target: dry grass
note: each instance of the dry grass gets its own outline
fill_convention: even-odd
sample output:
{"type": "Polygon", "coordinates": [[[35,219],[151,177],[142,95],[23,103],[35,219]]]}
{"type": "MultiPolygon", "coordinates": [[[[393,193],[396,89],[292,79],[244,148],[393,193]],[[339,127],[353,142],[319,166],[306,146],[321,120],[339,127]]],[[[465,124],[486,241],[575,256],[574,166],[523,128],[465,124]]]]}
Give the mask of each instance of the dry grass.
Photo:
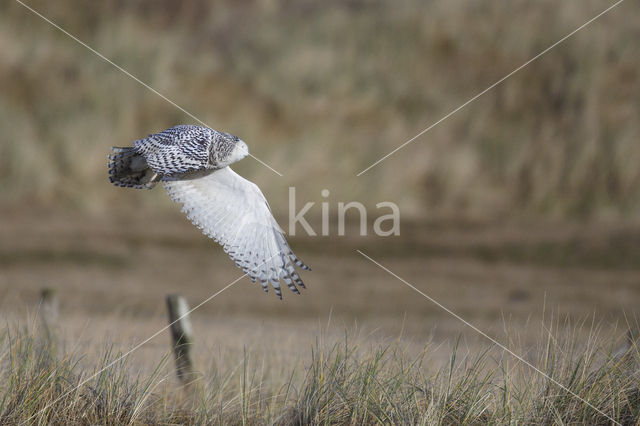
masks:
{"type": "MultiPolygon", "coordinates": [[[[192,314],[196,364],[203,377],[188,394],[178,388],[166,332],[60,400],[36,417],[41,424],[185,423],[189,424],[346,423],[502,424],[607,423],[606,419],[512,358],[353,252],[354,246],[361,249],[535,365],[605,413],[628,425],[638,416],[638,355],[635,346],[626,362],[612,356],[623,343],[624,331],[637,313],[639,269],[633,240],[638,228],[555,227],[551,228],[434,226],[410,228],[408,237],[379,244],[375,239],[293,240],[293,247],[315,269],[304,276],[309,288],[301,297],[285,294],[284,302],[243,280],[192,314]],[[612,249],[619,257],[611,261],[612,249]]],[[[146,218],[106,217],[54,212],[4,212],[0,228],[0,309],[5,327],[0,352],[1,423],[20,423],[66,393],[92,374],[166,325],[164,295],[180,291],[194,306],[240,275],[231,262],[183,218],[155,216],[152,225],[146,218]],[[44,350],[34,316],[41,287],[56,287],[61,303],[56,357],[44,350]]]]}
{"type": "MultiPolygon", "coordinates": [[[[360,1],[317,3],[310,1],[197,1],[178,6],[171,1],[111,2],[89,10],[73,0],[55,5],[36,0],[28,3],[212,125],[238,134],[250,143],[253,152],[286,175],[284,181],[251,160],[241,163],[240,171],[263,186],[274,209],[285,211],[288,184],[296,185],[307,200],[320,200],[320,189],[329,188],[335,201],[358,199],[370,205],[389,199],[399,203],[406,216],[497,218],[512,215],[559,217],[637,217],[640,183],[638,46],[635,1],[623,4],[376,169],[356,180],[354,174],[604,9],[603,1],[482,2],[474,4],[459,0],[384,2],[360,1]]],[[[1,18],[0,107],[0,178],[3,203],[30,201],[98,209],[144,202],[140,196],[125,198],[109,189],[104,170],[105,157],[110,145],[120,145],[177,123],[193,121],[47,25],[18,4],[9,2],[1,18]]]]}
{"type": "Polygon", "coordinates": [[[204,373],[198,381],[185,388],[177,385],[169,378],[174,374],[165,356],[149,375],[132,374],[132,361],[111,350],[106,350],[101,359],[84,359],[80,349],[55,355],[33,328],[5,327],[0,338],[0,421],[5,424],[203,424],[517,424],[610,424],[610,419],[629,426],[640,419],[640,353],[634,344],[620,355],[612,352],[614,340],[595,329],[588,330],[592,337],[586,346],[571,337],[572,327],[550,323],[543,327],[542,338],[534,348],[512,348],[523,353],[549,377],[542,376],[498,350],[489,348],[470,354],[456,343],[446,366],[439,368],[430,358],[430,344],[414,355],[399,341],[374,344],[350,332],[341,338],[328,338],[320,331],[310,349],[301,350],[301,357],[294,362],[264,358],[269,351],[244,349],[240,355],[231,353],[216,360],[215,368],[204,373]]]}
{"type": "MultiPolygon", "coordinates": [[[[194,305],[240,275],[230,261],[173,210],[162,191],[124,191],[107,183],[105,165],[108,148],[190,119],[10,0],[0,16],[0,186],[0,316],[0,424],[54,424],[320,424],[609,424],[608,416],[623,424],[636,424],[640,418],[639,359],[636,345],[623,358],[617,351],[628,322],[635,321],[640,291],[638,207],[640,203],[638,2],[626,2],[360,179],[354,174],[604,9],[602,1],[468,2],[462,0],[344,1],[117,1],[92,4],[32,0],[31,5],[216,128],[237,134],[250,143],[252,152],[285,174],[283,180],[249,159],[238,164],[238,172],[259,183],[277,214],[287,211],[287,186],[296,185],[299,203],[321,200],[320,189],[331,190],[330,202],[358,200],[372,207],[382,199],[398,202],[403,218],[400,238],[296,238],[291,246],[315,269],[303,277],[309,288],[301,298],[286,294],[284,303],[243,281],[193,313],[196,359],[202,378],[188,390],[177,387],[166,334],[119,361],[118,357],[165,325],[164,294],[180,292],[194,305]],[[357,247],[525,358],[605,414],[599,412],[487,343],[459,322],[354,253],[357,247]],[[58,341],[53,349],[31,321],[41,288],[54,287],[62,299],[58,341]],[[116,364],[83,383],[114,360],[116,364]]],[[[311,221],[319,229],[318,204],[311,221]]]]}

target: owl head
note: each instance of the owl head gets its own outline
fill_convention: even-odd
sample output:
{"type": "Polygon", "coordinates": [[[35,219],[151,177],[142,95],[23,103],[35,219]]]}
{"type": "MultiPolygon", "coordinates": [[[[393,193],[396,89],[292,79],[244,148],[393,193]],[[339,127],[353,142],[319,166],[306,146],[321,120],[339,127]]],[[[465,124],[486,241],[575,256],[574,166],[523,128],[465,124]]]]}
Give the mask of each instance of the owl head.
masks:
{"type": "Polygon", "coordinates": [[[219,167],[224,167],[241,160],[250,154],[246,143],[236,136],[223,132],[214,131],[212,149],[211,153],[212,157],[212,163],[219,167]]]}

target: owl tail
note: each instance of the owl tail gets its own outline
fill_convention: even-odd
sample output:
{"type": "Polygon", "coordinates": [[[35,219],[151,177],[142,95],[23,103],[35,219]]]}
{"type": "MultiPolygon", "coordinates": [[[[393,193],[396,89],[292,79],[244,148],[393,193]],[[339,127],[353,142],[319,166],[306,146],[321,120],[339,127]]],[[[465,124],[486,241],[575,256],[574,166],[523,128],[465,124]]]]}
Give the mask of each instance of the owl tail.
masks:
{"type": "Polygon", "coordinates": [[[133,147],[111,147],[112,153],[109,157],[109,176],[110,182],[117,186],[134,188],[139,189],[151,189],[161,180],[161,176],[154,172],[148,165],[144,157],[136,152],[133,147]]]}

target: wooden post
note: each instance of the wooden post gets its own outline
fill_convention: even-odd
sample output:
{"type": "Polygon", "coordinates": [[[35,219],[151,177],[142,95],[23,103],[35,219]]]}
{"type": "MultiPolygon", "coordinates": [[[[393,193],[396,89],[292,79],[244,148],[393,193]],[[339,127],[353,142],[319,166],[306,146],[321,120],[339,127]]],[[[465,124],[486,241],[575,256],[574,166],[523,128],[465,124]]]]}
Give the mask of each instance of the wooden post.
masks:
{"type": "Polygon", "coordinates": [[[57,342],[57,327],[59,308],[59,301],[55,289],[47,287],[41,290],[40,295],[39,315],[48,345],[49,345],[51,350],[54,350],[57,342]]]}
{"type": "Polygon", "coordinates": [[[167,295],[167,303],[172,339],[172,345],[176,362],[177,375],[180,381],[184,384],[189,384],[195,380],[197,376],[194,366],[192,349],[193,341],[193,334],[190,320],[188,315],[189,307],[185,298],[177,294],[167,295]]]}

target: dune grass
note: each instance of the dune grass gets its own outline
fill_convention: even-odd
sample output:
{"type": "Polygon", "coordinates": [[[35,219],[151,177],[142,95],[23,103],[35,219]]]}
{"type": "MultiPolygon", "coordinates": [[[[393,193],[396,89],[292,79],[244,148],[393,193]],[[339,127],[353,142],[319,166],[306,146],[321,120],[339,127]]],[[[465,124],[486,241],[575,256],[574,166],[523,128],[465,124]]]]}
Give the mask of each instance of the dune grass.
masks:
{"type": "Polygon", "coordinates": [[[173,384],[172,360],[165,356],[148,377],[141,377],[127,359],[107,348],[100,360],[86,360],[80,352],[56,352],[36,331],[25,328],[5,327],[0,338],[0,424],[380,424],[613,424],[635,424],[640,418],[640,354],[636,345],[628,345],[616,354],[613,339],[605,338],[595,330],[588,344],[579,344],[567,334],[552,328],[538,347],[522,353],[546,374],[547,378],[506,355],[489,348],[471,353],[460,345],[454,347],[448,365],[437,369],[429,362],[430,345],[418,354],[410,354],[400,341],[377,344],[346,334],[343,339],[331,342],[319,336],[301,370],[289,365],[264,365],[256,355],[247,350],[240,359],[231,359],[204,374],[197,382],[184,386],[173,384]],[[265,369],[282,370],[277,381],[266,380],[265,369]]]}
{"type": "MultiPolygon", "coordinates": [[[[252,152],[286,175],[286,185],[267,169],[249,159],[238,165],[240,173],[260,183],[275,210],[286,211],[287,184],[295,184],[306,200],[321,201],[320,189],[330,188],[333,200],[358,200],[370,206],[387,199],[399,203],[405,216],[462,217],[489,219],[517,214],[558,218],[591,217],[638,217],[640,168],[638,81],[637,2],[626,2],[358,180],[354,175],[606,8],[610,3],[594,0],[576,2],[538,1],[484,2],[474,3],[458,0],[384,2],[196,1],[178,5],[171,1],[110,2],[90,10],[74,0],[53,6],[43,0],[32,0],[29,4],[212,126],[241,136],[250,144],[252,152]]],[[[0,203],[34,202],[97,209],[140,203],[143,197],[123,198],[108,185],[104,163],[110,145],[122,145],[181,122],[194,121],[12,1],[0,19],[0,83],[4,89],[0,101],[0,182],[3,186],[0,203]]],[[[159,194],[151,203],[162,204],[159,194]]]]}

